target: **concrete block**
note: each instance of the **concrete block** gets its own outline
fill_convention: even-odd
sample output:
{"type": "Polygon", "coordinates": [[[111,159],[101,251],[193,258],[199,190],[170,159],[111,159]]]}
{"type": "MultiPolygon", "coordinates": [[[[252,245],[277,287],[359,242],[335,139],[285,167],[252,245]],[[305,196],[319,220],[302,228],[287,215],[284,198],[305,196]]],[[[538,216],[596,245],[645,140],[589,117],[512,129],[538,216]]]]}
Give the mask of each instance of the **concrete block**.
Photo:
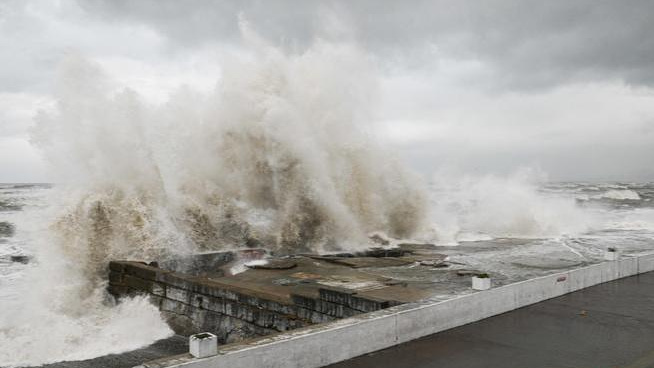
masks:
{"type": "Polygon", "coordinates": [[[194,293],[190,293],[189,299],[192,306],[205,309],[209,309],[215,311],[223,311],[219,309],[214,309],[211,307],[216,307],[215,302],[218,299],[206,295],[194,293]]]}
{"type": "Polygon", "coordinates": [[[197,358],[203,358],[211,356],[216,355],[218,351],[217,346],[218,340],[216,335],[206,332],[197,334],[189,336],[189,350],[190,354],[197,358]]]}
{"type": "Polygon", "coordinates": [[[205,296],[202,301],[200,307],[209,310],[220,313],[225,314],[225,300],[220,298],[205,296]]]}
{"type": "Polygon", "coordinates": [[[191,293],[189,291],[170,286],[166,286],[166,297],[170,299],[178,301],[186,304],[190,304],[190,295],[191,293]]]}
{"type": "Polygon", "coordinates": [[[471,282],[472,280],[472,289],[477,290],[487,290],[491,288],[491,280],[489,277],[483,278],[475,276],[473,276],[471,282]]]}
{"type": "Polygon", "coordinates": [[[189,313],[189,305],[185,304],[178,301],[165,298],[161,298],[160,310],[170,312],[180,315],[184,315],[189,313]]]}
{"type": "Polygon", "coordinates": [[[153,294],[157,296],[165,297],[165,287],[159,283],[153,282],[151,285],[152,291],[151,289],[152,294],[153,294]]]}

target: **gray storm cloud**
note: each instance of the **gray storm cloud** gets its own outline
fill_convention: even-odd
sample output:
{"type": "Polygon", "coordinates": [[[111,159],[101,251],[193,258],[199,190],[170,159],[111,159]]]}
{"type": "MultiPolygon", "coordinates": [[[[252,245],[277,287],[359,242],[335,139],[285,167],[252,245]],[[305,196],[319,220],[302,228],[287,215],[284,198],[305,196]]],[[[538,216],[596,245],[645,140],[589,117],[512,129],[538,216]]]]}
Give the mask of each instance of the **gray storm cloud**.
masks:
{"type": "Polygon", "coordinates": [[[551,86],[572,80],[604,80],[608,78],[618,78],[635,85],[651,85],[654,81],[654,71],[651,66],[654,55],[654,39],[650,36],[654,22],[654,4],[650,1],[599,1],[587,0],[542,2],[513,0],[471,1],[444,0],[399,2],[393,1],[341,1],[319,2],[276,1],[272,2],[248,1],[220,1],[196,0],[187,2],[146,0],[136,2],[130,1],[92,0],[79,3],[89,13],[107,21],[146,23],[158,29],[180,48],[213,42],[218,37],[236,42],[238,36],[234,14],[243,13],[262,33],[277,41],[288,43],[289,47],[307,46],[313,37],[334,37],[334,22],[346,25],[345,35],[356,39],[369,50],[392,60],[407,58],[416,60],[400,60],[409,64],[418,65],[443,55],[459,59],[474,59],[488,63],[499,74],[496,82],[508,88],[534,88],[551,86]]]}
{"type": "Polygon", "coordinates": [[[510,172],[522,166],[536,166],[551,174],[552,179],[654,180],[654,170],[648,162],[654,153],[654,110],[653,105],[654,61],[654,3],[647,1],[462,1],[448,0],[403,2],[387,1],[185,1],[65,0],[60,2],[7,0],[0,2],[0,133],[0,181],[28,181],[49,179],[27,138],[34,114],[52,104],[54,74],[60,61],[73,52],[97,61],[121,85],[126,85],[161,101],[180,84],[211,89],[220,77],[224,55],[240,51],[243,42],[238,30],[239,17],[247,19],[263,38],[292,54],[303,52],[318,39],[355,44],[374,61],[383,99],[375,116],[380,128],[411,165],[428,174],[442,165],[475,172],[510,172]]]}

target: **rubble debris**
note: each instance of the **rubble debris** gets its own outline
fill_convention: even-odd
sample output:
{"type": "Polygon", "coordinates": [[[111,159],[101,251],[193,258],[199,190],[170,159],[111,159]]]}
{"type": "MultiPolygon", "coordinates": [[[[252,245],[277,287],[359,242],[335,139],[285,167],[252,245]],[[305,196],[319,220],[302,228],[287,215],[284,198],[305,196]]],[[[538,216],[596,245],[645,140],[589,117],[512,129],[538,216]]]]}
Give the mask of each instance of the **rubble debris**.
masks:
{"type": "Polygon", "coordinates": [[[30,260],[30,257],[25,255],[12,255],[14,256],[10,256],[10,261],[17,263],[28,264],[30,260]]]}
{"type": "Polygon", "coordinates": [[[396,267],[414,263],[413,260],[390,257],[379,258],[373,257],[348,257],[318,256],[314,256],[310,258],[355,268],[391,267],[396,267]]]}

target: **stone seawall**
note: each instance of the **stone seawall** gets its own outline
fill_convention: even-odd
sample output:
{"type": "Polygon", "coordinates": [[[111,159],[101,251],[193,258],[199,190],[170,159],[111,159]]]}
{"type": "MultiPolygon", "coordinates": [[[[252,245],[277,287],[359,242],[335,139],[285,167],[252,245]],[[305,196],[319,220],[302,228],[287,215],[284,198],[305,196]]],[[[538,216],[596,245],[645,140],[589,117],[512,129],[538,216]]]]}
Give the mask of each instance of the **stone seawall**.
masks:
{"type": "Polygon", "coordinates": [[[210,331],[217,335],[221,343],[229,343],[285,331],[377,310],[398,304],[397,302],[368,297],[362,297],[350,290],[312,285],[290,288],[288,294],[254,289],[250,284],[238,283],[228,277],[211,278],[168,270],[140,262],[128,261],[112,261],[109,266],[109,280],[108,291],[118,298],[140,294],[149,295],[151,301],[159,308],[173,330],[179,334],[188,335],[203,331],[210,331]]]}

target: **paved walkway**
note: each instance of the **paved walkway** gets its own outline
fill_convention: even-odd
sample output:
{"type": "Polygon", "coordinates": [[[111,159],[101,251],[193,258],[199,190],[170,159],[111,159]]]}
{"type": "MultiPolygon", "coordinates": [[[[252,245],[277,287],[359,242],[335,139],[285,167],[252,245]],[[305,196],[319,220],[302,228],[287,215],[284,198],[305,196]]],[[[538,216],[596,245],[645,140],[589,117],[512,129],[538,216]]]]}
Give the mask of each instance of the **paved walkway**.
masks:
{"type": "Polygon", "coordinates": [[[365,367],[420,368],[526,368],[589,367],[654,368],[654,272],[644,274],[599,285],[484,320],[330,366],[328,368],[361,368],[365,367]]]}

